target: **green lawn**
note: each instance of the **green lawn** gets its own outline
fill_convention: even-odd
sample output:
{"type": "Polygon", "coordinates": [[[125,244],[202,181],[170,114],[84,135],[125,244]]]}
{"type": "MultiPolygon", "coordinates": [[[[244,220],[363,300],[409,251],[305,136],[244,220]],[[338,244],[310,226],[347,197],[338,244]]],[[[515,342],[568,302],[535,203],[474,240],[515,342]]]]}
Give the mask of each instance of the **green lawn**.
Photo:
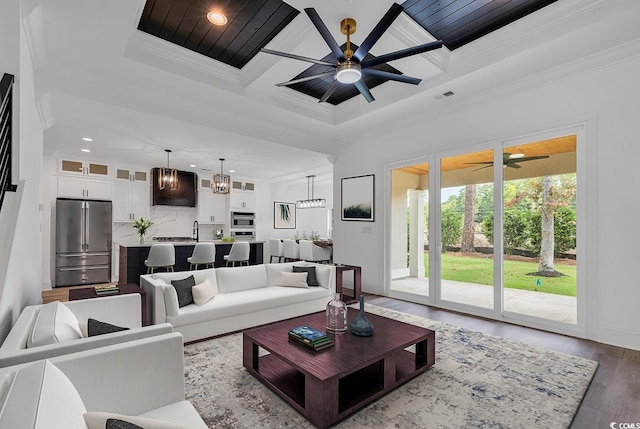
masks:
{"type": "MultiPolygon", "coordinates": [[[[506,260],[504,264],[504,275],[505,287],[510,288],[544,292],[570,296],[576,296],[576,266],[556,264],[555,269],[565,275],[564,277],[552,278],[530,276],[526,273],[537,272],[538,263],[506,260]],[[540,285],[535,284],[540,280],[540,285]]],[[[448,254],[442,254],[442,279],[488,285],[493,285],[493,259],[489,257],[484,258],[463,256],[455,256],[448,254]]],[[[425,253],[425,266],[428,267],[428,254],[425,253]]],[[[426,276],[430,275],[427,267],[426,270],[426,276]]]]}

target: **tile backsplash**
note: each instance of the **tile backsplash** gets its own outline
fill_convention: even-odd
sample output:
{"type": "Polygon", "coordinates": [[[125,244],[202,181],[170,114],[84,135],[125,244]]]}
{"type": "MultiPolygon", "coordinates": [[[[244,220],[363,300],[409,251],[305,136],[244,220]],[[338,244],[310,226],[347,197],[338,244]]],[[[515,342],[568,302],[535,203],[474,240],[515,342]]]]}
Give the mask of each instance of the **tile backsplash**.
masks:
{"type": "MultiPolygon", "coordinates": [[[[150,217],[154,224],[149,229],[146,235],[146,239],[152,239],[153,237],[160,236],[166,237],[170,236],[191,237],[193,229],[193,224],[197,217],[197,209],[188,207],[156,206],[152,206],[150,212],[150,217]]],[[[131,222],[122,223],[118,222],[114,223],[113,236],[113,241],[117,243],[118,241],[126,242],[133,241],[138,239],[137,232],[132,226],[131,222]]],[[[199,234],[201,239],[213,239],[214,229],[222,227],[221,225],[199,225],[199,234]]]]}

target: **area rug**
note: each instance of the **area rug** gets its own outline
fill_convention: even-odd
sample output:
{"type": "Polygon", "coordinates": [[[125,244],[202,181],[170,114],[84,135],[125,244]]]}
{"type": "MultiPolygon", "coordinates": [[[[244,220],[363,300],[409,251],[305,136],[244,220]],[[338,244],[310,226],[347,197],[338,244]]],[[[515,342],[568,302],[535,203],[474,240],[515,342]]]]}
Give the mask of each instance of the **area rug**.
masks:
{"type": "MultiPolygon", "coordinates": [[[[335,428],[537,428],[565,428],[569,427],[597,367],[597,362],[517,342],[368,304],[365,311],[427,328],[436,331],[436,364],[424,373],[337,424],[335,428]]],[[[231,335],[185,346],[186,395],[210,428],[314,428],[312,424],[247,372],[242,365],[242,334],[231,335]]]]}

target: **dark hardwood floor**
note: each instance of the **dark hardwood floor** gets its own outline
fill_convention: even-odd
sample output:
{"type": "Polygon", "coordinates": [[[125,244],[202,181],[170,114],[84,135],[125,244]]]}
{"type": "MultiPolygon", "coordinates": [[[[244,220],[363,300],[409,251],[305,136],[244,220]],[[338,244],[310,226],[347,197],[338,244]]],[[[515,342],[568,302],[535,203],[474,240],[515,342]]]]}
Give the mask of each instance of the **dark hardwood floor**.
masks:
{"type": "Polygon", "coordinates": [[[637,423],[640,427],[640,351],[607,345],[587,340],[541,331],[534,329],[476,317],[385,297],[368,295],[366,299],[368,303],[494,335],[553,350],[586,358],[599,362],[599,366],[572,424],[571,429],[601,429],[610,428],[612,422],[623,423],[637,423]]]}

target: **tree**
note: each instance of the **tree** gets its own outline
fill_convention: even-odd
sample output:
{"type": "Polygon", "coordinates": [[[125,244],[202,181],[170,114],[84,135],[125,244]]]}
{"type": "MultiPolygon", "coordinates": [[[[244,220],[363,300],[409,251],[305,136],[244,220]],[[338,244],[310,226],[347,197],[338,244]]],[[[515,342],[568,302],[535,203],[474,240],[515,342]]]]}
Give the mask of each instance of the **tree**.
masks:
{"type": "Polygon", "coordinates": [[[459,243],[460,238],[462,234],[462,217],[460,214],[449,208],[443,207],[441,214],[441,238],[443,249],[449,246],[453,246],[459,243]]]}
{"type": "Polygon", "coordinates": [[[542,179],[542,193],[541,216],[541,241],[538,270],[534,275],[549,277],[557,277],[563,275],[554,269],[554,247],[555,243],[554,236],[554,218],[555,204],[552,193],[553,191],[553,178],[545,175],[542,179]]]}
{"type": "Polygon", "coordinates": [[[475,218],[476,185],[466,185],[465,190],[464,220],[464,224],[461,243],[461,252],[474,252],[475,218]]]}

